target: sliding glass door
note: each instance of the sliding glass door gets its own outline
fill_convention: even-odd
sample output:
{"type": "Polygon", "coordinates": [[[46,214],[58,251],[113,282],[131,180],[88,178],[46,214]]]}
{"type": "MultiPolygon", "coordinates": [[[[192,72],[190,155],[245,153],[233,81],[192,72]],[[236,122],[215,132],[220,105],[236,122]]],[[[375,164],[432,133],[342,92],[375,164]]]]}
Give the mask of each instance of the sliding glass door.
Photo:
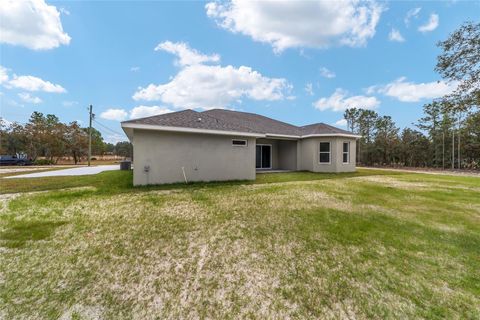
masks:
{"type": "Polygon", "coordinates": [[[272,159],[271,158],[272,154],[271,152],[272,146],[270,145],[258,145],[257,143],[256,148],[256,168],[259,169],[271,169],[271,163],[272,159]]]}

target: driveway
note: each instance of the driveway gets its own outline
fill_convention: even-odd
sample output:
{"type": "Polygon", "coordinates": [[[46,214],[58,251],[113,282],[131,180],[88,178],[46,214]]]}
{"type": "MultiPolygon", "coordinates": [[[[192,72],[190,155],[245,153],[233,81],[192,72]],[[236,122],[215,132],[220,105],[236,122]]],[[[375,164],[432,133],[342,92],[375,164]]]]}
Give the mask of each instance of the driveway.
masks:
{"type": "Polygon", "coordinates": [[[43,177],[66,176],[77,176],[97,174],[104,171],[108,171],[119,170],[119,164],[115,165],[105,165],[86,167],[68,168],[70,169],[57,170],[42,172],[33,173],[13,176],[5,177],[6,179],[11,178],[34,178],[43,177]]]}
{"type": "Polygon", "coordinates": [[[42,166],[38,166],[34,165],[36,166],[16,166],[0,167],[0,174],[7,174],[21,172],[37,171],[42,170],[48,169],[63,168],[70,168],[73,166],[63,165],[54,165],[42,166]]]}

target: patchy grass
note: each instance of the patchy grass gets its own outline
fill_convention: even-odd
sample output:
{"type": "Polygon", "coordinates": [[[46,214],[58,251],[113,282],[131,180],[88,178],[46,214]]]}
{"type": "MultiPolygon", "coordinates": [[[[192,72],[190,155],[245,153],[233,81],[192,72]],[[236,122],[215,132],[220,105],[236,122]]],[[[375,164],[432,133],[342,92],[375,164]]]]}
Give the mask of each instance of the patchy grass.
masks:
{"type": "Polygon", "coordinates": [[[399,174],[376,170],[359,170],[358,172],[352,173],[328,174],[319,174],[308,172],[294,172],[278,174],[259,174],[256,181],[241,181],[223,182],[195,183],[187,185],[182,183],[166,185],[137,187],[134,188],[132,184],[133,178],[133,171],[111,171],[103,172],[95,175],[44,177],[39,178],[17,179],[0,179],[0,194],[53,190],[58,190],[75,187],[94,186],[102,193],[110,193],[125,192],[180,188],[196,188],[208,186],[209,187],[222,187],[231,185],[250,184],[277,183],[283,182],[325,180],[325,179],[354,177],[391,174],[399,174]]]}
{"type": "Polygon", "coordinates": [[[104,318],[108,319],[133,318],[460,318],[479,319],[480,312],[480,178],[456,177],[367,170],[351,174],[317,174],[302,172],[258,175],[256,182],[241,182],[162,186],[132,188],[130,172],[113,171],[91,176],[1,180],[1,190],[5,203],[0,212],[0,317],[37,319],[54,318],[104,318]],[[18,195],[14,192],[46,191],[18,195]]]}

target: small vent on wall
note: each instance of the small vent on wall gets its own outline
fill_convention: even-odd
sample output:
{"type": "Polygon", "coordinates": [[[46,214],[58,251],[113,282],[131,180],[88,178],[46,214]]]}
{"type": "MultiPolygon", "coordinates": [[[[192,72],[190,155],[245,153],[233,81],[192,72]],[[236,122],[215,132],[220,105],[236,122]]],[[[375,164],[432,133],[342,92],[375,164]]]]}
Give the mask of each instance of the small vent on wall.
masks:
{"type": "Polygon", "coordinates": [[[247,140],[234,139],[233,141],[232,139],[232,145],[234,146],[238,146],[243,147],[247,146],[247,140]]]}

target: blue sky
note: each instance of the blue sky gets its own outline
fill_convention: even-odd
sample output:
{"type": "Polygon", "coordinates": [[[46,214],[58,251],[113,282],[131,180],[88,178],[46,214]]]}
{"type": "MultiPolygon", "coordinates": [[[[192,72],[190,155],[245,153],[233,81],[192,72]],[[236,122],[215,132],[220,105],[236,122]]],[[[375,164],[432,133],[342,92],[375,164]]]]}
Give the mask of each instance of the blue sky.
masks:
{"type": "Polygon", "coordinates": [[[9,121],[26,122],[33,111],[56,114],[63,122],[78,120],[85,126],[88,122],[87,105],[93,104],[97,122],[95,126],[107,140],[113,142],[126,139],[120,127],[121,120],[187,108],[205,109],[219,107],[257,113],[299,125],[320,122],[341,125],[343,110],[348,106],[373,108],[381,115],[391,115],[400,127],[411,126],[421,115],[422,105],[452,90],[455,84],[445,82],[433,71],[439,51],[435,44],[445,38],[463,22],[469,20],[478,21],[480,17],[480,1],[376,2],[286,2],[282,3],[236,2],[175,2],[79,1],[57,2],[1,0],[0,5],[0,87],[1,117],[9,121]]]}

